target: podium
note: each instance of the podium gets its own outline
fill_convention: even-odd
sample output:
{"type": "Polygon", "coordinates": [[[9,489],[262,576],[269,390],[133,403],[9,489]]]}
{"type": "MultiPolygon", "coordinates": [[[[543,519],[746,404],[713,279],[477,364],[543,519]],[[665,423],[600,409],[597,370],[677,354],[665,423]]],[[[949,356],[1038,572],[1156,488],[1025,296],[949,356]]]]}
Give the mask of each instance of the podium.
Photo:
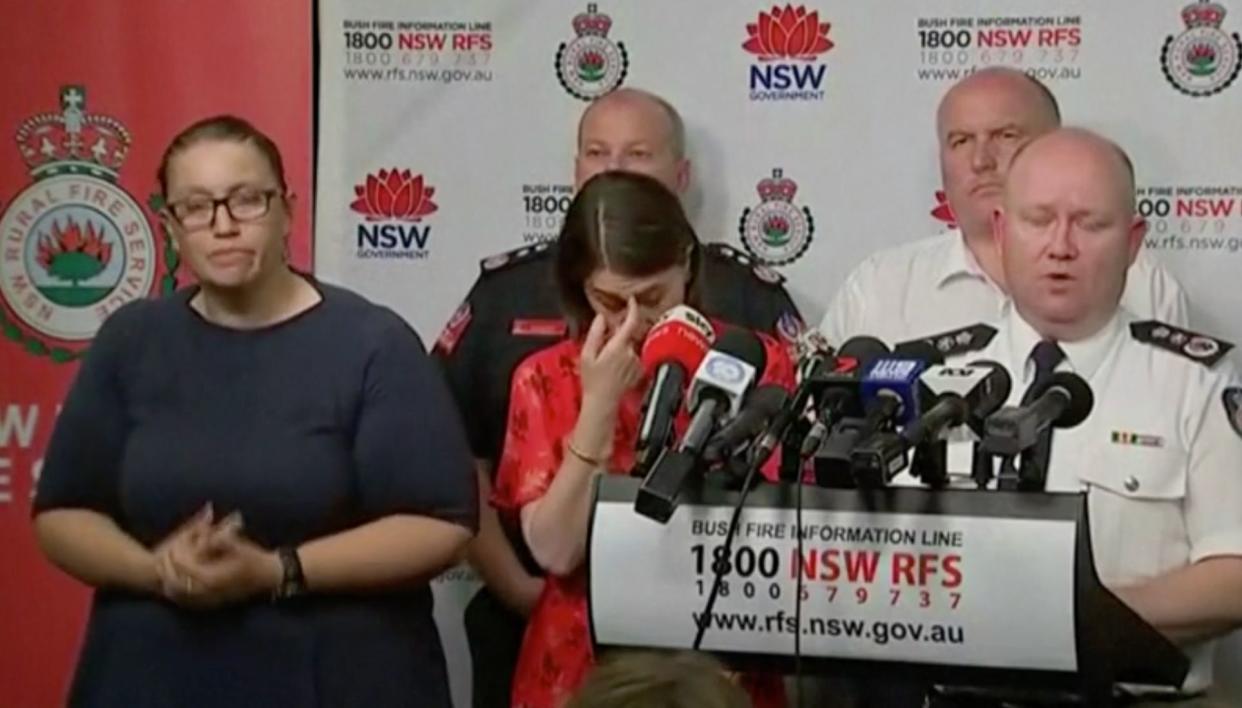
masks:
{"type": "Polygon", "coordinates": [[[823,675],[884,675],[950,685],[1067,692],[1086,696],[1092,705],[1107,704],[1116,683],[1178,688],[1189,670],[1186,656],[1100,584],[1093,562],[1084,494],[901,488],[862,490],[803,488],[802,527],[795,525],[795,486],[788,484],[761,484],[749,494],[728,559],[723,557],[725,534],[738,493],[706,485],[686,490],[674,515],[662,525],[634,512],[639,479],[607,474],[596,481],[588,542],[587,575],[591,635],[596,647],[691,649],[699,620],[710,622],[701,647],[739,668],[793,673],[795,632],[800,633],[803,670],[823,675]],[[713,580],[715,561],[726,562],[725,582],[710,619],[700,617],[713,580]],[[801,574],[801,623],[794,618],[801,574]]]}

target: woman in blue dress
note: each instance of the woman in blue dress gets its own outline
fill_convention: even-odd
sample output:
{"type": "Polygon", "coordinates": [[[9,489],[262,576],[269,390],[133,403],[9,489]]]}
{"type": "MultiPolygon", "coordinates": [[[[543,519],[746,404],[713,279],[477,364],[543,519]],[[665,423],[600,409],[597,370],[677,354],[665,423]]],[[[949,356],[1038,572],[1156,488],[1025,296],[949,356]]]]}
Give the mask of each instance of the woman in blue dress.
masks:
{"type": "Polygon", "coordinates": [[[449,706],[444,658],[433,620],[429,579],[456,560],[475,529],[477,504],[470,454],[446,387],[414,331],[388,309],[294,271],[285,262],[291,199],[278,150],[271,140],[240,118],[223,116],[198,122],[180,133],[167,148],[157,176],[167,205],[160,216],[198,284],[164,298],[127,304],[104,322],[72,386],[56,424],[37,489],[34,524],[41,547],[52,562],[96,591],[68,703],[83,706],[449,706]]]}

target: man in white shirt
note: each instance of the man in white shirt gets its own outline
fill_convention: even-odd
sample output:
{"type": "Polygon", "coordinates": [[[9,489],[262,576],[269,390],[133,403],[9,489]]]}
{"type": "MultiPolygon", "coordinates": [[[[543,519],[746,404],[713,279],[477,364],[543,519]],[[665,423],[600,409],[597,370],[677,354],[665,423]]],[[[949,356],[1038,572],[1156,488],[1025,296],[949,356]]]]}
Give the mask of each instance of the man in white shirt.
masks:
{"type": "MultiPolygon", "coordinates": [[[[1182,646],[1191,660],[1191,671],[1181,690],[1191,696],[1211,686],[1211,641],[1242,624],[1242,380],[1226,355],[1232,344],[1132,313],[1121,301],[1147,226],[1135,213],[1133,169],[1121,148],[1085,130],[1061,129],[1036,138],[1016,153],[995,220],[997,261],[1012,294],[989,345],[958,360],[990,359],[1004,365],[1014,377],[1010,405],[1018,405],[1035,380],[1065,370],[1082,377],[1094,392],[1094,406],[1085,420],[1075,428],[1055,430],[1047,444],[1047,491],[1087,491],[1094,558],[1101,580],[1150,624],[1182,646]]],[[[1205,699],[1193,698],[1182,705],[1214,705],[1205,699]]]]}
{"type": "MultiPolygon", "coordinates": [[[[877,252],[855,268],[833,299],[820,328],[834,347],[855,335],[872,335],[890,344],[932,336],[964,323],[996,320],[1008,296],[992,232],[992,216],[1000,201],[1001,191],[1013,154],[1028,141],[1059,126],[1061,117],[1054,97],[1040,82],[1022,72],[1006,68],[992,68],[975,73],[950,88],[939,105],[936,121],[943,186],[959,227],[947,233],[877,252]]],[[[1187,302],[1179,282],[1152,258],[1142,253],[1131,269],[1122,303],[1136,314],[1182,325],[1187,321],[1187,302]]]]}

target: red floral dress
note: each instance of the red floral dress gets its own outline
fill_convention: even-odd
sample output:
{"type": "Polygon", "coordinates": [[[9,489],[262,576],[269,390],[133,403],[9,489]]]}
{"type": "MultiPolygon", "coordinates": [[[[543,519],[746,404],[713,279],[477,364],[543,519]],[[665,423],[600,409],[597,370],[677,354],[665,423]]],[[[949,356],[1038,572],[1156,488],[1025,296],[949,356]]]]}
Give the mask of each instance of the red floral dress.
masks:
{"type": "MultiPolygon", "coordinates": [[[[564,444],[575,424],[583,397],[578,372],[581,341],[567,340],[532,354],[517,367],[512,378],[509,418],[492,504],[502,511],[516,515],[523,506],[543,496],[560,467],[564,453],[564,444]]],[[[581,683],[594,662],[587,621],[587,592],[585,574],[581,567],[569,576],[549,575],[528,624],[515,673],[511,704],[516,708],[555,708],[563,704],[581,683]]],[[[620,404],[608,472],[626,474],[635,462],[634,448],[645,383],[626,393],[620,404]]],[[[768,363],[760,381],[792,388],[795,374],[787,351],[774,340],[762,335],[768,363]]],[[[757,706],[784,706],[785,696],[779,677],[768,675],[744,675],[743,681],[757,706]]],[[[774,480],[780,462],[773,456],[762,472],[774,480]]],[[[674,425],[680,434],[689,423],[683,410],[674,425]]]]}

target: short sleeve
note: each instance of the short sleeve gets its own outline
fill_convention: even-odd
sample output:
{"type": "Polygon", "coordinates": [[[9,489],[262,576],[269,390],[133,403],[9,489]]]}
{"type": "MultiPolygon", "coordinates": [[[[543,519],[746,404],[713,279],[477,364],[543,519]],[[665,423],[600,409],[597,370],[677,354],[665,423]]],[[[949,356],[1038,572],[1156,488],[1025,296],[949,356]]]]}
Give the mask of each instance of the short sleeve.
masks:
{"type": "Polygon", "coordinates": [[[868,260],[859,265],[847,278],[832,299],[820,324],[820,331],[831,345],[838,348],[853,335],[863,334],[864,296],[866,274],[874,269],[872,263],[868,260]]]}
{"type": "Polygon", "coordinates": [[[394,314],[389,312],[392,321],[378,333],[376,347],[366,368],[353,448],[355,472],[363,514],[370,519],[401,513],[429,516],[472,528],[477,527],[477,486],[473,463],[457,411],[441,373],[424,351],[419,336],[394,314]]]}
{"type": "Polygon", "coordinates": [[[471,414],[485,408],[482,386],[487,379],[481,373],[488,347],[487,337],[490,330],[482,320],[486,317],[486,308],[480,308],[479,283],[477,281],[467,297],[448,320],[433,349],[435,356],[442,368],[450,391],[462,415],[462,422],[473,456],[481,458],[488,458],[487,431],[483,416],[471,414]]]}
{"type": "Polygon", "coordinates": [[[1191,387],[1198,390],[1193,396],[1199,403],[1189,417],[1192,431],[1189,467],[1187,473],[1187,496],[1184,509],[1192,562],[1219,555],[1242,555],[1242,431],[1242,384],[1229,361],[1223,361],[1214,368],[1224,371],[1205,371],[1205,385],[1191,387]],[[1202,392],[1206,389],[1206,402],[1202,392]]]}
{"type": "Polygon", "coordinates": [[[1153,256],[1144,251],[1140,251],[1134,265],[1130,268],[1121,304],[1141,319],[1154,319],[1180,327],[1189,327],[1189,301],[1184,289],[1178,280],[1153,256]]]}
{"type": "Polygon", "coordinates": [[[545,494],[561,464],[563,456],[562,443],[556,422],[556,407],[552,399],[553,373],[546,370],[545,357],[535,356],[521,363],[514,373],[511,384],[509,412],[503,449],[500,459],[492,502],[498,508],[515,512],[545,494]]]}
{"type": "Polygon", "coordinates": [[[104,322],[93,341],[74,379],[55,424],[36,489],[33,513],[58,508],[76,508],[93,510],[117,518],[119,514],[119,473],[129,428],[124,390],[125,362],[130,359],[126,352],[140,329],[140,309],[147,303],[135,302],[120,309],[104,322]]]}

